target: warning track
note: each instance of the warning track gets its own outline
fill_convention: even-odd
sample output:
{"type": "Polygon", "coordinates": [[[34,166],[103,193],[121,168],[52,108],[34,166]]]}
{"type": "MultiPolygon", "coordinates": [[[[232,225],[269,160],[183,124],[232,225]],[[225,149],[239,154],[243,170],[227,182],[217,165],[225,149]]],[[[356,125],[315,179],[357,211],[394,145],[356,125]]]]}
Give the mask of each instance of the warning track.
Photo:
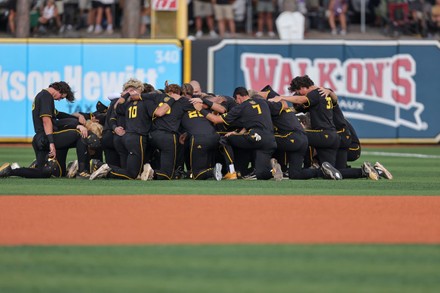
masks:
{"type": "Polygon", "coordinates": [[[156,195],[86,196],[0,196],[0,245],[108,245],[131,244],[234,244],[245,243],[249,244],[292,243],[405,243],[440,244],[440,197],[434,196],[255,196],[226,196],[156,195]]]}

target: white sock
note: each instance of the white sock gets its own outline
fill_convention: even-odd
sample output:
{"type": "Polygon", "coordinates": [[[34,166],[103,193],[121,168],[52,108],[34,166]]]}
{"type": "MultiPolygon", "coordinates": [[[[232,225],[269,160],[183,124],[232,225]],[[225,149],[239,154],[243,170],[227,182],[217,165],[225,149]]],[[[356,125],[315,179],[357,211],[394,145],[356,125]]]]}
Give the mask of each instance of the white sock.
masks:
{"type": "Polygon", "coordinates": [[[234,164],[230,164],[229,167],[229,172],[231,173],[235,173],[235,168],[234,164]]]}

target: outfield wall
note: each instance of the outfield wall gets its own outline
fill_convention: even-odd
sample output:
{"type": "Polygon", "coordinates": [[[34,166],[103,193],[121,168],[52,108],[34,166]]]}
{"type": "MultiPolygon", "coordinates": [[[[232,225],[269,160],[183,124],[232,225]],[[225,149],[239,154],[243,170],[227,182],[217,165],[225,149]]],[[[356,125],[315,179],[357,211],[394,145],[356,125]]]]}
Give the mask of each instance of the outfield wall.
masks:
{"type": "Polygon", "coordinates": [[[175,83],[196,79],[200,81],[204,90],[230,96],[236,86],[259,89],[270,83],[279,94],[288,94],[287,88],[290,81],[295,75],[308,74],[319,85],[333,88],[340,97],[340,105],[364,142],[415,143],[438,143],[440,139],[440,118],[437,112],[440,108],[439,94],[440,90],[440,78],[436,72],[440,59],[439,43],[434,41],[340,41],[309,40],[292,42],[276,40],[223,40],[205,39],[185,42],[185,49],[181,47],[181,42],[176,40],[147,41],[143,40],[115,39],[96,40],[90,39],[2,39],[0,43],[0,108],[3,114],[0,125],[0,141],[29,141],[33,134],[31,114],[32,101],[36,93],[54,80],[67,80],[76,92],[77,101],[71,105],[64,101],[55,103],[58,110],[71,113],[79,111],[92,112],[98,99],[108,105],[107,94],[120,91],[124,81],[134,76],[161,89],[166,80],[175,83]]]}
{"type": "Polygon", "coordinates": [[[143,81],[151,84],[158,88],[162,88],[166,80],[180,84],[182,80],[182,49],[180,41],[173,40],[151,41],[144,41],[124,39],[113,39],[99,40],[79,39],[75,40],[65,39],[2,39],[0,43],[0,107],[1,111],[0,136],[0,141],[29,141],[34,133],[31,115],[32,101],[37,93],[54,81],[65,80],[70,84],[75,92],[76,101],[72,104],[65,101],[56,102],[56,108],[60,111],[69,113],[78,112],[94,112],[97,101],[101,101],[105,104],[109,105],[108,95],[115,92],[121,92],[123,83],[129,78],[134,76],[143,81]]]}
{"type": "MultiPolygon", "coordinates": [[[[440,109],[440,77],[437,71],[440,60],[439,41],[339,41],[309,40],[292,42],[275,40],[224,40],[214,45],[208,44],[206,86],[208,91],[230,96],[237,85],[259,90],[269,83],[280,94],[289,94],[288,85],[294,76],[308,74],[319,85],[332,88],[340,98],[340,106],[353,125],[364,142],[417,143],[438,143],[440,139],[440,117],[437,113],[440,109]]],[[[196,62],[193,58],[193,68],[197,67],[196,62]]],[[[204,75],[199,72],[198,76],[204,75]]]]}

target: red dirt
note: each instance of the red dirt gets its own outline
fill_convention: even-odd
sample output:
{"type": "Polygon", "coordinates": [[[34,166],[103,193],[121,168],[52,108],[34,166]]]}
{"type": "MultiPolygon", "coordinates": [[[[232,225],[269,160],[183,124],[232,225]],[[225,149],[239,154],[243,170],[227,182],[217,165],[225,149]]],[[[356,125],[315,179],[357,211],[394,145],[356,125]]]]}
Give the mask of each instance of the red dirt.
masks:
{"type": "Polygon", "coordinates": [[[0,245],[67,245],[152,244],[189,244],[280,243],[440,243],[440,197],[434,196],[236,196],[175,196],[171,195],[143,196],[4,196],[0,197],[0,245]]]}

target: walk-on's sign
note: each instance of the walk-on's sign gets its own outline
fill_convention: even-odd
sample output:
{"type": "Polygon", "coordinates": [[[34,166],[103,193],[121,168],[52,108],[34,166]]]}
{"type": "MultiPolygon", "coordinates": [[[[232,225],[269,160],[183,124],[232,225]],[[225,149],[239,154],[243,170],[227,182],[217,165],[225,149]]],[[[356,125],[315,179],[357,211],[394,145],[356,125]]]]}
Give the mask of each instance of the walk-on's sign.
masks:
{"type": "Polygon", "coordinates": [[[403,142],[440,142],[440,99],[435,98],[440,91],[440,79],[433,64],[440,64],[440,51],[438,42],[420,42],[386,41],[382,42],[340,41],[262,41],[227,40],[209,49],[208,60],[208,91],[231,95],[231,89],[240,86],[259,90],[269,83],[278,93],[287,95],[290,81],[296,76],[308,74],[317,85],[332,88],[339,97],[339,103],[346,117],[352,121],[360,136],[365,139],[393,140],[403,142]]]}

